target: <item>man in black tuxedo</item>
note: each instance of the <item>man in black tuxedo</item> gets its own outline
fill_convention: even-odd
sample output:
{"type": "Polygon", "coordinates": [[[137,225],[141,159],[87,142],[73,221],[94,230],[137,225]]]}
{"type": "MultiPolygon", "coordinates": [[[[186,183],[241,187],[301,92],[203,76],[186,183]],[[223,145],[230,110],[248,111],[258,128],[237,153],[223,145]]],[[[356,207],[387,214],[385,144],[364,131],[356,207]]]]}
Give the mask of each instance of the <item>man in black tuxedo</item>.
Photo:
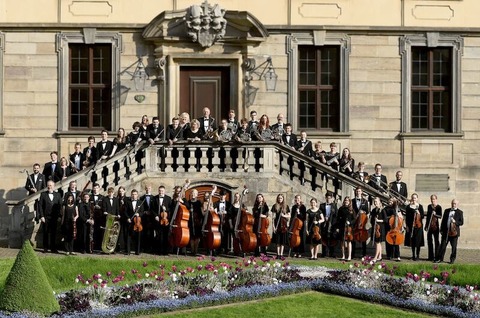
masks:
{"type": "Polygon", "coordinates": [[[100,186],[98,183],[94,183],[92,188],[92,192],[90,196],[90,203],[93,207],[94,233],[94,250],[101,250],[101,245],[103,238],[103,230],[100,228],[105,226],[105,218],[103,212],[103,201],[104,197],[100,193],[100,186]]]}
{"type": "Polygon", "coordinates": [[[371,175],[368,184],[374,188],[382,192],[386,192],[388,185],[386,176],[382,174],[382,165],[378,162],[375,166],[375,173],[371,175]]]}
{"type": "Polygon", "coordinates": [[[253,110],[250,113],[250,119],[248,122],[248,128],[250,133],[256,132],[259,124],[259,122],[257,119],[257,111],[253,110]]]}
{"type": "Polygon", "coordinates": [[[296,149],[297,143],[297,136],[293,133],[292,132],[292,126],[290,123],[286,123],[288,124],[285,124],[285,132],[282,136],[282,140],[283,144],[292,148],[292,149],[296,149]]]}
{"type": "Polygon", "coordinates": [[[33,194],[42,189],[46,187],[46,179],[44,175],[40,173],[40,164],[36,163],[33,166],[33,173],[28,176],[26,181],[25,188],[28,192],[28,196],[29,195],[33,194]]]}
{"type": "Polygon", "coordinates": [[[153,199],[152,211],[154,218],[154,228],[156,235],[157,241],[156,243],[158,252],[162,255],[168,255],[169,248],[168,237],[169,232],[169,228],[168,224],[164,225],[161,225],[162,219],[162,212],[166,217],[166,221],[164,218],[163,223],[168,223],[171,217],[169,211],[169,206],[171,205],[172,199],[171,197],[165,194],[165,187],[161,184],[158,189],[158,195],[154,196],[153,199]]]}
{"type": "Polygon", "coordinates": [[[460,237],[460,228],[464,223],[463,212],[458,207],[458,199],[453,199],[451,203],[451,208],[445,210],[443,214],[440,230],[441,231],[442,239],[441,245],[438,258],[435,262],[438,263],[443,262],[444,257],[446,249],[448,243],[450,243],[452,249],[450,257],[450,264],[454,264],[456,258],[458,238],[460,237]]]}
{"type": "Polygon", "coordinates": [[[46,177],[47,181],[50,180],[54,181],[54,183],[58,182],[58,181],[62,180],[62,172],[60,167],[60,163],[58,161],[58,154],[55,150],[50,153],[51,161],[46,163],[45,162],[44,168],[42,174],[46,177]]]}
{"type": "Polygon", "coordinates": [[[57,222],[60,216],[61,209],[62,203],[62,199],[59,193],[54,191],[54,183],[51,179],[47,183],[47,191],[42,193],[39,200],[39,219],[43,227],[43,247],[45,253],[49,248],[54,253],[58,253],[56,246],[56,240],[57,222]]]}
{"type": "Polygon", "coordinates": [[[237,131],[240,127],[240,123],[236,118],[235,110],[231,109],[230,110],[228,114],[227,124],[227,128],[231,130],[234,135],[235,135],[237,131]]]}
{"type": "Polygon", "coordinates": [[[69,187],[67,191],[64,195],[63,199],[64,205],[65,203],[66,205],[68,196],[71,195],[73,196],[75,205],[78,205],[81,201],[82,200],[81,196],[81,192],[78,190],[77,189],[77,184],[74,180],[69,183],[69,187]]]}
{"type": "Polygon", "coordinates": [[[106,130],[102,130],[101,135],[101,140],[97,145],[97,153],[99,160],[103,160],[106,159],[112,154],[113,150],[113,142],[109,140],[108,139],[108,131],[106,130]]]}
{"type": "Polygon", "coordinates": [[[151,252],[153,248],[154,244],[154,235],[155,217],[153,213],[154,205],[154,196],[152,193],[152,187],[148,183],[145,187],[145,194],[140,197],[140,200],[143,204],[143,208],[144,212],[142,218],[142,223],[143,229],[142,234],[143,250],[147,252],[151,252]]]}
{"type": "MultiPolygon", "coordinates": [[[[363,197],[363,192],[362,188],[357,187],[355,190],[355,196],[352,200],[352,207],[355,212],[355,214],[358,218],[360,211],[362,211],[367,214],[368,217],[369,213],[369,205],[368,200],[363,197]]],[[[366,256],[366,242],[362,242],[362,257],[366,256]]],[[[352,241],[352,258],[356,257],[355,256],[355,253],[356,241],[352,241]]]]}
{"type": "MultiPolygon", "coordinates": [[[[164,140],[165,133],[164,128],[160,123],[159,118],[157,117],[153,117],[152,119],[152,123],[147,126],[146,133],[146,137],[147,139],[150,144],[154,144],[156,142],[164,140]]],[[[180,120],[176,117],[178,122],[180,120]]]]}
{"type": "Polygon", "coordinates": [[[85,156],[81,148],[81,144],[77,142],[74,147],[74,153],[72,153],[69,157],[70,163],[72,166],[72,172],[75,173],[82,170],[84,167],[85,156]]]}
{"type": "Polygon", "coordinates": [[[325,196],[326,203],[320,204],[320,212],[323,214],[325,222],[321,223],[321,228],[322,236],[327,244],[326,245],[322,244],[322,257],[335,257],[335,245],[332,243],[339,238],[335,236],[338,228],[337,222],[338,214],[338,210],[337,206],[334,202],[334,197],[331,192],[327,192],[325,196]]]}
{"type": "Polygon", "coordinates": [[[281,113],[280,112],[277,116],[277,123],[273,124],[271,127],[271,129],[273,133],[275,138],[280,141],[282,140],[282,136],[285,132],[285,128],[284,119],[285,116],[281,113]]]}
{"type": "Polygon", "coordinates": [[[203,132],[205,135],[208,131],[209,132],[213,131],[217,129],[217,124],[214,118],[210,116],[210,110],[208,107],[204,107],[203,112],[203,117],[198,118],[198,119],[200,123],[200,128],[203,132]]]}
{"type": "Polygon", "coordinates": [[[92,253],[92,248],[90,240],[90,232],[93,221],[91,214],[90,195],[87,191],[82,194],[82,200],[78,206],[78,218],[76,222],[77,230],[77,236],[76,243],[78,251],[83,254],[88,253],[92,253]]]}
{"type": "Polygon", "coordinates": [[[408,194],[407,185],[402,181],[401,180],[403,176],[403,175],[402,171],[397,171],[396,174],[396,181],[390,183],[389,188],[390,186],[390,191],[396,193],[393,195],[396,196],[395,194],[398,194],[400,203],[403,205],[408,203],[408,194]]]}
{"type": "Polygon", "coordinates": [[[135,231],[134,228],[135,217],[141,218],[143,214],[143,207],[139,199],[138,192],[135,188],[131,192],[131,196],[129,200],[125,203],[126,208],[125,209],[125,218],[129,226],[129,233],[126,246],[126,255],[130,255],[130,249],[131,241],[133,238],[135,249],[135,254],[140,256],[141,246],[141,231],[135,231]]]}
{"type": "Polygon", "coordinates": [[[95,146],[95,137],[93,136],[89,136],[88,139],[88,146],[83,149],[84,159],[85,157],[84,165],[82,166],[87,167],[94,165],[98,159],[98,154],[97,149],[95,146]]]}
{"type": "Polygon", "coordinates": [[[313,150],[311,141],[307,139],[307,135],[306,131],[302,130],[300,134],[300,138],[297,142],[296,149],[300,152],[309,157],[312,157],[313,150]]]}

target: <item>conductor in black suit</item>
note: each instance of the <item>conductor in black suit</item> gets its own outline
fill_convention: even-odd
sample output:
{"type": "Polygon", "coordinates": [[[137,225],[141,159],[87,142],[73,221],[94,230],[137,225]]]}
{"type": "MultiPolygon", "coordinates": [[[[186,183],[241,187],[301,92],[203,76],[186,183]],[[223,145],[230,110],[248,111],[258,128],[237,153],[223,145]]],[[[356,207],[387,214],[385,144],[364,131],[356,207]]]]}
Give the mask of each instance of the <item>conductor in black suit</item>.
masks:
{"type": "Polygon", "coordinates": [[[450,257],[450,264],[454,264],[456,258],[458,238],[460,237],[460,228],[464,223],[463,212],[458,207],[458,199],[453,199],[451,203],[451,208],[445,210],[443,214],[440,230],[441,231],[442,239],[439,255],[438,259],[434,262],[438,263],[443,262],[444,257],[446,249],[448,243],[450,243],[452,249],[450,257]]]}
{"type": "Polygon", "coordinates": [[[43,247],[45,253],[49,248],[54,253],[58,253],[56,246],[56,238],[57,222],[59,218],[62,204],[62,199],[59,193],[54,191],[54,183],[51,179],[47,183],[47,191],[42,193],[39,200],[39,219],[43,227],[43,247]]]}

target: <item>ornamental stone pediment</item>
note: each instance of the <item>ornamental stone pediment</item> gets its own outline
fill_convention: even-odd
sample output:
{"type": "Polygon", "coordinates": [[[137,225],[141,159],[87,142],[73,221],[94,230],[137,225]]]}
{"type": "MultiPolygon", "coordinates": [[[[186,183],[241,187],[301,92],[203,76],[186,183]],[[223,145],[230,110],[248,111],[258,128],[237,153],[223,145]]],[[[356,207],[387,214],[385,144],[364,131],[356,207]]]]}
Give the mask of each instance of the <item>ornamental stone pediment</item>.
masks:
{"type": "Polygon", "coordinates": [[[222,8],[217,4],[210,4],[205,0],[201,5],[193,5],[182,10],[172,11],[165,11],[161,13],[150,22],[145,28],[143,34],[144,39],[153,42],[190,42],[195,44],[204,49],[210,47],[216,43],[228,43],[233,44],[237,43],[248,44],[253,44],[262,42],[268,37],[268,33],[266,29],[259,20],[247,11],[236,11],[226,10],[222,8]]]}

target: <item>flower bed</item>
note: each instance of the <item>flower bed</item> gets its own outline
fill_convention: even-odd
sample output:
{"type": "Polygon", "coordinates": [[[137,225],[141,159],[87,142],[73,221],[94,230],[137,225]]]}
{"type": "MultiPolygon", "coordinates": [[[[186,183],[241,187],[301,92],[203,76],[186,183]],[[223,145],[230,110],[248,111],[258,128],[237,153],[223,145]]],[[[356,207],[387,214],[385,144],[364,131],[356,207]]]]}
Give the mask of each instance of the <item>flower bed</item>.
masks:
{"type": "MultiPolygon", "coordinates": [[[[102,274],[95,274],[90,277],[80,274],[75,279],[80,288],[57,295],[62,311],[55,316],[68,317],[104,317],[133,316],[231,303],[313,290],[346,296],[417,311],[452,317],[480,317],[480,306],[477,286],[453,287],[446,285],[447,277],[452,274],[445,271],[436,276],[426,272],[415,274],[408,273],[403,279],[395,276],[395,267],[389,267],[386,263],[376,264],[369,259],[352,264],[348,270],[336,270],[318,266],[312,267],[300,266],[292,267],[286,262],[263,256],[259,258],[238,259],[233,265],[211,259],[199,258],[197,267],[180,268],[174,265],[167,269],[162,265],[154,268],[145,262],[137,269],[124,270],[117,274],[109,272],[102,274]],[[133,277],[137,282],[133,284],[124,283],[133,277]]],[[[15,313],[12,317],[33,317],[34,315],[26,313],[15,313]]]]}

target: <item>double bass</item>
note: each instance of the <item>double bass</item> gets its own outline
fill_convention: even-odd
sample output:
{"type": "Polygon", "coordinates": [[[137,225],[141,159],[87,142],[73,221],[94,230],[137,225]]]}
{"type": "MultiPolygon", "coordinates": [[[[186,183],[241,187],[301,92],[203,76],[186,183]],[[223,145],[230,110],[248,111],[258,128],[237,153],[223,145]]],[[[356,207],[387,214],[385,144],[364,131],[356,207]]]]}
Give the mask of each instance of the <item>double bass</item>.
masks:
{"type": "Polygon", "coordinates": [[[219,230],[220,220],[219,216],[215,211],[212,206],[212,199],[218,187],[214,186],[208,200],[207,210],[204,216],[204,220],[202,228],[202,232],[204,233],[205,239],[205,243],[206,247],[210,250],[214,250],[220,247],[221,243],[221,235],[219,230]]]}
{"type": "Polygon", "coordinates": [[[190,183],[191,182],[187,179],[181,191],[178,195],[177,200],[178,200],[171,218],[169,231],[169,235],[168,239],[171,246],[176,247],[179,249],[187,246],[190,240],[190,235],[188,226],[189,214],[189,210],[184,204],[180,203],[180,199],[184,196],[184,194],[190,183]]]}
{"type": "Polygon", "coordinates": [[[366,242],[369,236],[368,230],[366,230],[366,225],[368,221],[368,216],[365,211],[361,210],[360,210],[355,222],[355,224],[353,230],[353,237],[355,241],[360,242],[366,242]]]}
{"type": "MultiPolygon", "coordinates": [[[[240,209],[237,215],[234,228],[235,238],[239,243],[241,249],[243,253],[253,252],[257,245],[257,238],[253,231],[254,218],[252,214],[248,213],[246,209],[243,204],[244,195],[248,194],[248,189],[245,185],[242,192],[240,200],[240,209]]],[[[236,244],[233,245],[236,246],[236,244]]]]}

